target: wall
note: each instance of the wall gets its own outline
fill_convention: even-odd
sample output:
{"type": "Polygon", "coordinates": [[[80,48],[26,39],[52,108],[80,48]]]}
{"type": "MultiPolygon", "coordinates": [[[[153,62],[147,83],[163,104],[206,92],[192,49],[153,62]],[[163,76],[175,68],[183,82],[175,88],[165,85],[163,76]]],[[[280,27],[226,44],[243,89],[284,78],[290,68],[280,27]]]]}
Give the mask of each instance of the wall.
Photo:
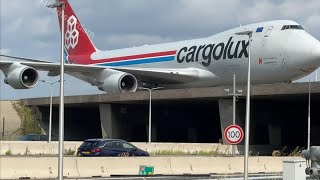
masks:
{"type": "Polygon", "coordinates": [[[15,101],[0,101],[0,139],[2,139],[3,131],[3,118],[5,118],[5,125],[4,123],[5,128],[4,131],[5,139],[14,139],[16,138],[16,134],[14,132],[20,127],[21,123],[20,117],[19,117],[17,113],[13,108],[12,103],[15,101]]]}

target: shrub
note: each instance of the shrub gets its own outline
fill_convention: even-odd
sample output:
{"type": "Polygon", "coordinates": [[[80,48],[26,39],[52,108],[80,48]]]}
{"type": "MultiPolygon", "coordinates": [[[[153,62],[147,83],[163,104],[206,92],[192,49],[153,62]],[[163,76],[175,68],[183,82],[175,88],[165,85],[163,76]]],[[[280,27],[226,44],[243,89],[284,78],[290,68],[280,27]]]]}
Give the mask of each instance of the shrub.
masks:
{"type": "Polygon", "coordinates": [[[5,154],[7,156],[12,156],[13,155],[11,150],[10,149],[6,151],[5,154]]]}
{"type": "Polygon", "coordinates": [[[70,147],[69,149],[65,149],[65,150],[64,154],[67,155],[74,155],[75,154],[75,150],[72,150],[70,147]]]}

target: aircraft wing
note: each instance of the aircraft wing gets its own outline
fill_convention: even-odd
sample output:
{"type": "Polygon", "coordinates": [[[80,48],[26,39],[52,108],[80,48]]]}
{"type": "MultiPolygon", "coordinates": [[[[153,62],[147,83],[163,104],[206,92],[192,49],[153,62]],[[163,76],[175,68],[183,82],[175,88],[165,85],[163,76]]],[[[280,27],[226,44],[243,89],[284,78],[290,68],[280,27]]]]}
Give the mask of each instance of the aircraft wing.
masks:
{"type": "MultiPolygon", "coordinates": [[[[202,68],[193,67],[187,68],[165,68],[145,68],[123,67],[116,67],[93,65],[66,64],[65,64],[64,68],[66,73],[69,74],[74,75],[75,73],[80,74],[87,76],[90,76],[91,73],[95,73],[98,71],[109,70],[107,69],[114,70],[129,73],[135,76],[140,80],[148,82],[169,83],[167,84],[178,83],[184,83],[194,81],[199,79],[199,74],[204,71],[213,75],[211,72],[202,68]]],[[[29,66],[42,71],[48,71],[48,75],[54,76],[55,75],[59,75],[60,69],[60,63],[56,63],[40,60],[31,59],[0,55],[0,69],[6,66],[9,66],[14,63],[18,63],[22,65],[29,66]]]]}

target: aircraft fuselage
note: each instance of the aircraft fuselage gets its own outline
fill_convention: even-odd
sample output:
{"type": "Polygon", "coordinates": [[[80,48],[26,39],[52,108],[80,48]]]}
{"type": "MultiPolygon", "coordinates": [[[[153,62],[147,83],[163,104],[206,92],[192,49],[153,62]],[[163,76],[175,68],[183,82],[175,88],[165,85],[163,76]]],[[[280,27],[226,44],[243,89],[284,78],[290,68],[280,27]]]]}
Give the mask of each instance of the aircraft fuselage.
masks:
{"type": "Polygon", "coordinates": [[[153,45],[147,45],[136,47],[117,50],[112,50],[104,52],[98,51],[91,55],[91,59],[98,62],[97,65],[112,66],[119,66],[145,68],[178,68],[197,67],[207,69],[216,76],[213,81],[204,78],[190,84],[187,83],[179,86],[202,86],[231,85],[233,73],[237,78],[237,83],[244,84],[247,78],[248,61],[249,53],[249,36],[245,35],[237,35],[234,33],[245,31],[252,31],[251,52],[251,79],[252,83],[272,83],[289,81],[297,79],[306,75],[312,72],[320,65],[320,58],[313,55],[312,50],[319,47],[319,41],[303,30],[296,22],[283,20],[284,21],[272,21],[252,24],[235,28],[209,37],[205,38],[153,45]],[[143,56],[132,57],[138,54],[143,54],[143,56]],[[126,56],[130,57],[128,61],[124,60],[126,56]],[[287,29],[282,28],[288,25],[287,29]],[[290,29],[290,26],[295,27],[290,29]]]}

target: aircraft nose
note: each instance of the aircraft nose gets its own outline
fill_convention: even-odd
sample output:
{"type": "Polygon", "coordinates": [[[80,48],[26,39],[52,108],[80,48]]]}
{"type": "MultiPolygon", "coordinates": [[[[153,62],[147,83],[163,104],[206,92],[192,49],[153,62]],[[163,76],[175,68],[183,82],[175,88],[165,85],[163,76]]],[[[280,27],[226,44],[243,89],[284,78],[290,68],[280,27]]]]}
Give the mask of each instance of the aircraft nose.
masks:
{"type": "Polygon", "coordinates": [[[320,60],[320,42],[316,44],[312,49],[312,57],[313,55],[316,59],[320,60]]]}

